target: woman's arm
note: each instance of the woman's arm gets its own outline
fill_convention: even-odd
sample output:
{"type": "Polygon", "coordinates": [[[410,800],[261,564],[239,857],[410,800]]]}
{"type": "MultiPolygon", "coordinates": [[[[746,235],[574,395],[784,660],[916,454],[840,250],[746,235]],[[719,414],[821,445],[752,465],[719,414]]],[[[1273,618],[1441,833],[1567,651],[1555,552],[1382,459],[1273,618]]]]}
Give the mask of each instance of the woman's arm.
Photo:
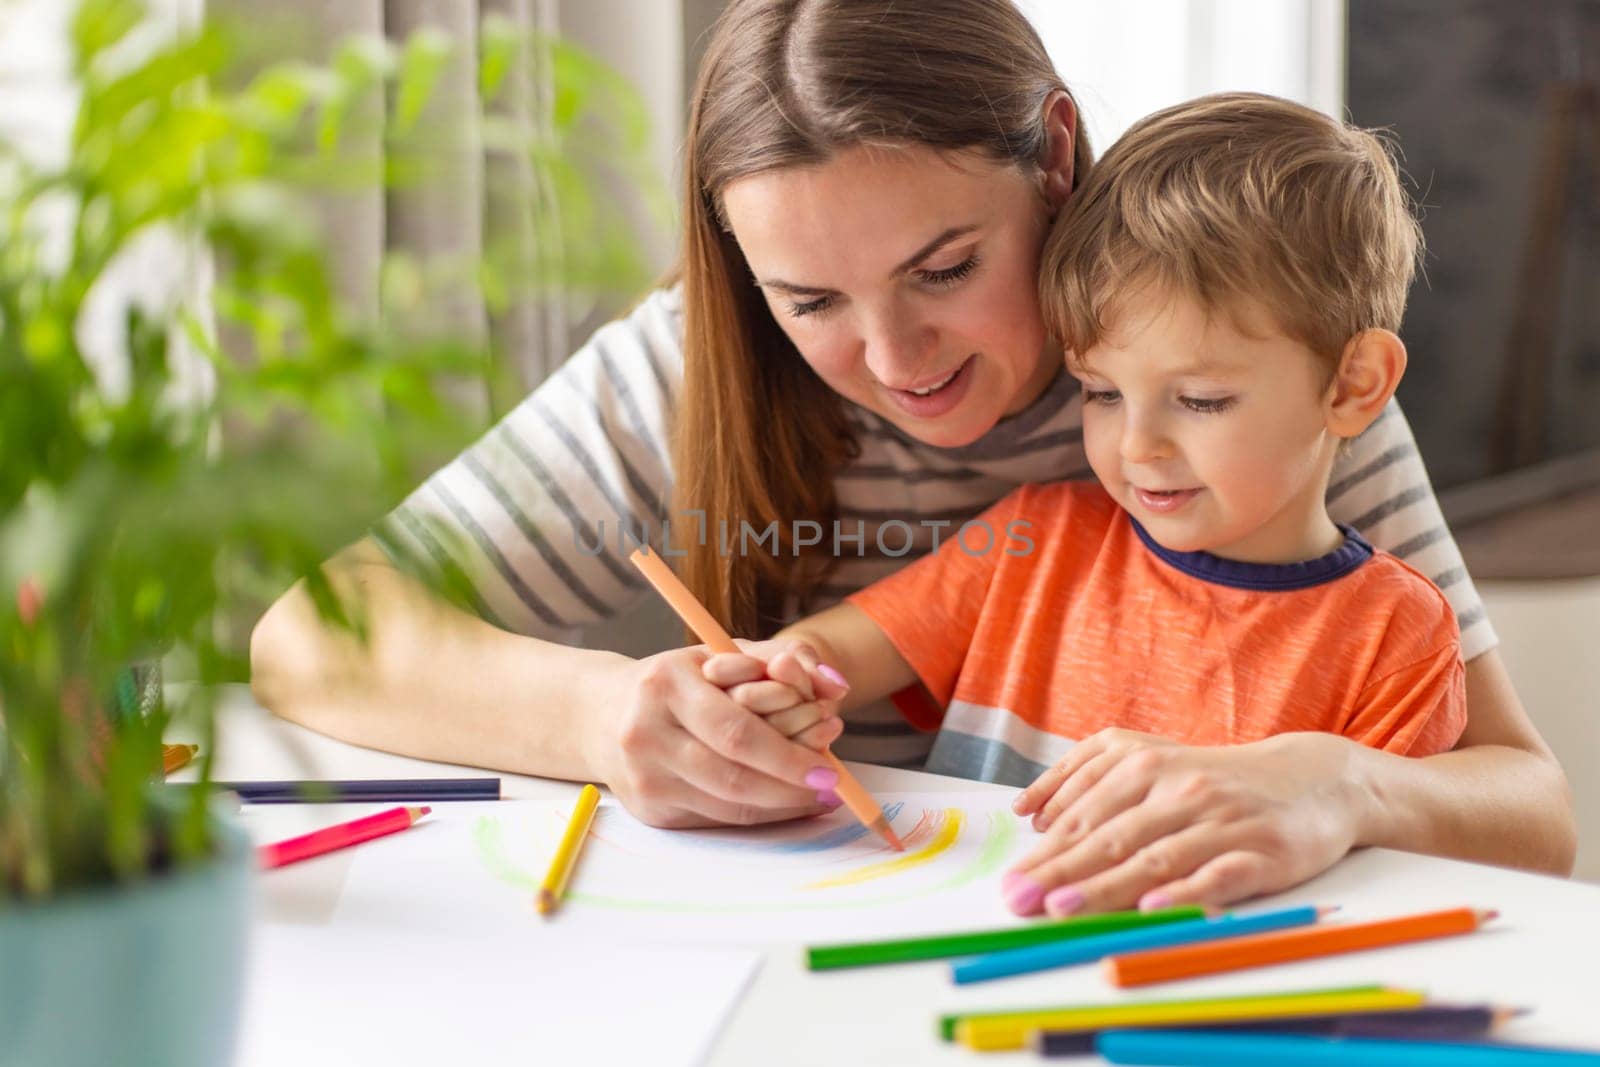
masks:
{"type": "Polygon", "coordinates": [[[283,717],[346,741],[412,756],[550,777],[603,780],[635,815],[657,825],[675,826],[773,821],[825,810],[803,778],[822,764],[810,749],[786,739],[700,678],[705,649],[680,649],[638,661],[610,653],[572,648],[502,631],[436,597],[424,584],[396,570],[376,543],[365,539],[331,559],[324,569],[342,596],[360,598],[370,629],[365,646],[349,632],[323,623],[302,583],[287,592],[261,619],[251,637],[252,685],[260,703],[283,717]]]}
{"type": "Polygon", "coordinates": [[[1371,749],[1334,734],[1291,733],[1240,746],[1197,748],[1130,731],[1107,730],[1074,747],[1061,767],[1049,771],[1020,795],[1014,807],[1045,834],[1045,840],[1016,866],[1004,884],[1008,903],[1023,915],[1043,909],[1055,914],[1195,902],[1220,905],[1286,889],[1318,875],[1356,846],[1374,845],[1567,875],[1573,867],[1576,836],[1571,801],[1564,775],[1518,702],[1498,655],[1489,651],[1467,664],[1468,725],[1455,750],[1423,758],[1409,758],[1371,749]]]}
{"type": "Polygon", "coordinates": [[[1361,791],[1368,800],[1362,807],[1359,843],[1545,871],[1564,876],[1572,872],[1576,849],[1576,829],[1570,789],[1561,767],[1524,711],[1497,650],[1488,651],[1465,664],[1469,715],[1465,731],[1452,751],[1414,761],[1364,748],[1357,769],[1361,791]]]}

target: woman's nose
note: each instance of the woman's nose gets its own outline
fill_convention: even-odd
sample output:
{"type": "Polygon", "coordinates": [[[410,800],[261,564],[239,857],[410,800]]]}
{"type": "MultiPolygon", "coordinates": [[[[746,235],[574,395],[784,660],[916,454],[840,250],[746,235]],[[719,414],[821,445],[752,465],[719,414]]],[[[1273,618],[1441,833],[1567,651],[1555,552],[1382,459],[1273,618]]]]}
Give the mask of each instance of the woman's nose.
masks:
{"type": "Polygon", "coordinates": [[[919,385],[918,378],[929,370],[936,347],[933,331],[919,323],[894,317],[884,317],[875,322],[865,331],[863,339],[865,365],[878,381],[892,388],[905,388],[919,385]]]}

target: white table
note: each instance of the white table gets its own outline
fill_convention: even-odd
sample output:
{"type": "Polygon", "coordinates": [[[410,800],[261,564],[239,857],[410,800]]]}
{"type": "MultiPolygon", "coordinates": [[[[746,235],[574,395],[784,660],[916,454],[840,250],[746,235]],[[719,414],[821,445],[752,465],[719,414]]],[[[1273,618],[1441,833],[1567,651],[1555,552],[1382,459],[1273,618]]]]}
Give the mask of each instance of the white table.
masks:
{"type": "MultiPolygon", "coordinates": [[[[1353,918],[1377,917],[1458,905],[1498,908],[1503,918],[1477,935],[1164,986],[1128,1000],[1377,982],[1424,988],[1439,998],[1521,1005],[1536,1009],[1504,1031],[1516,1039],[1600,1048],[1600,887],[1484,866],[1374,849],[1354,854],[1321,877],[1283,897],[1281,902],[1338,904],[1353,918]]],[[[763,966],[709,1061],[720,1067],[833,1064],[974,1064],[974,1055],[935,1040],[932,1023],[938,1011],[1123,999],[1087,967],[956,990],[940,965],[924,964],[812,974],[803,969],[801,945],[770,946],[763,966]]],[[[493,772],[440,765],[352,747],[270,717],[239,686],[225,695],[216,776],[227,779],[495,776],[493,772]]],[[[263,897],[261,922],[316,922],[333,913],[348,867],[349,852],[277,874],[263,897]]],[[[974,782],[862,765],[855,769],[870,790],[971,791],[974,782]]],[[[337,820],[334,810],[294,805],[273,810],[273,828],[289,834],[337,820]]],[[[506,797],[546,798],[570,796],[570,784],[501,774],[506,797]]],[[[983,1063],[1035,1062],[1030,1053],[985,1057],[983,1063]]],[[[465,1046],[460,1063],[476,1062],[465,1046]]]]}

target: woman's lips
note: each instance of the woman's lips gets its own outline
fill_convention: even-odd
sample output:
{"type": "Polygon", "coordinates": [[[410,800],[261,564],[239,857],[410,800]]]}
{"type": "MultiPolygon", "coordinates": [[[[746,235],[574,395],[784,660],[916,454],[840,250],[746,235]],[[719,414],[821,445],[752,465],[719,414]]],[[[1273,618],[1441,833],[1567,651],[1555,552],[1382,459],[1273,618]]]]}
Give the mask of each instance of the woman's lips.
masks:
{"type": "Polygon", "coordinates": [[[1201,492],[1200,488],[1160,491],[1133,488],[1133,494],[1141,506],[1152,513],[1169,514],[1182,508],[1201,492]]]}
{"type": "Polygon", "coordinates": [[[918,418],[936,418],[948,412],[960,403],[969,387],[975,355],[967,358],[944,383],[930,393],[922,394],[903,389],[889,388],[885,390],[894,402],[908,414],[918,418]]]}

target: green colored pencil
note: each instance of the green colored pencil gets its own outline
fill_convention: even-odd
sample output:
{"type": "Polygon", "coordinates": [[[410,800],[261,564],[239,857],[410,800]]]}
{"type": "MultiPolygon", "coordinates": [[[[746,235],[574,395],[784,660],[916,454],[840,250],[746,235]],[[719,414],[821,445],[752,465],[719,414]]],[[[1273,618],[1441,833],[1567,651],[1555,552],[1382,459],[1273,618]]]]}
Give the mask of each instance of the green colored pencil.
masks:
{"type": "Polygon", "coordinates": [[[1124,911],[1041,922],[998,929],[893,940],[814,946],[807,949],[807,966],[812,971],[894,963],[980,954],[1121,930],[1203,918],[1205,913],[1201,906],[1180,906],[1146,912],[1124,911]]]}

